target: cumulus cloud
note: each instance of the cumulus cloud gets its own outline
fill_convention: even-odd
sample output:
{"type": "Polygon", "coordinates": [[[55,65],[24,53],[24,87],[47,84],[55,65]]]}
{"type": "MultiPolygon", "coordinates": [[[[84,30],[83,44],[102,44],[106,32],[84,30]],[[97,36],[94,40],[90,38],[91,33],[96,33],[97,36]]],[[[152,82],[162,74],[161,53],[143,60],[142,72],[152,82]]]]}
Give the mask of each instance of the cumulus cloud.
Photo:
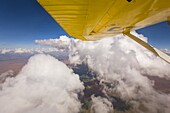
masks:
{"type": "Polygon", "coordinates": [[[0,52],[1,54],[5,54],[11,52],[11,49],[1,49],[0,52]]]}
{"type": "Polygon", "coordinates": [[[162,51],[170,55],[170,49],[161,49],[162,51]]]}
{"type": "MultiPolygon", "coordinates": [[[[170,79],[170,64],[169,64],[158,57],[129,38],[123,35],[118,35],[113,37],[107,38],[97,41],[92,41],[86,42],[75,39],[69,39],[69,48],[67,44],[67,46],[69,53],[69,58],[71,63],[77,64],[86,63],[90,69],[96,73],[98,80],[100,80],[102,85],[105,86],[103,92],[111,94],[117,96],[126,101],[133,107],[132,112],[147,113],[159,113],[157,112],[166,113],[170,112],[170,94],[163,94],[157,91],[153,88],[154,82],[148,79],[147,76],[156,76],[168,79],[170,79]],[[104,82],[110,83],[112,87],[107,87],[104,82]]],[[[49,45],[57,47],[57,44],[61,45],[64,41],[57,39],[58,40],[53,40],[55,43],[49,45]]],[[[132,33],[137,36],[146,42],[147,42],[147,38],[142,35],[140,35],[135,32],[132,33]]],[[[48,41],[46,39],[46,44],[48,41]]]]}
{"type": "MultiPolygon", "coordinates": [[[[65,50],[69,51],[70,59],[73,63],[80,63],[84,60],[80,60],[79,56],[80,57],[90,57],[91,54],[96,54],[96,58],[98,56],[100,56],[100,54],[106,54],[106,55],[112,52],[114,54],[119,57],[119,53],[118,55],[115,54],[122,52],[122,54],[128,54],[127,57],[132,53],[133,60],[137,60],[138,66],[143,73],[143,74],[147,74],[149,75],[169,78],[170,72],[169,68],[170,68],[169,64],[164,61],[143,47],[126,36],[122,35],[116,35],[118,36],[110,37],[104,37],[106,38],[98,41],[90,41],[86,42],[71,38],[69,38],[66,36],[60,36],[59,39],[36,40],[35,42],[39,44],[53,46],[59,49],[59,50],[65,48],[65,50]]],[[[133,34],[141,39],[146,42],[148,42],[148,39],[142,35],[135,32],[132,32],[133,34]]],[[[166,51],[168,51],[167,48],[166,51]]]]}
{"type": "Polygon", "coordinates": [[[73,73],[73,70],[69,69],[65,64],[59,61],[53,57],[48,55],[40,54],[34,56],[30,58],[28,62],[22,69],[18,75],[14,78],[7,79],[2,85],[2,90],[0,90],[0,107],[1,105],[0,113],[78,113],[81,107],[81,104],[78,99],[78,93],[81,93],[84,87],[82,83],[79,79],[78,75],[73,73]]]}
{"type": "Polygon", "coordinates": [[[9,77],[14,77],[14,71],[12,70],[8,70],[8,71],[1,74],[0,75],[0,84],[1,84],[9,77]]]}
{"type": "Polygon", "coordinates": [[[58,50],[57,48],[31,48],[33,49],[19,48],[9,49],[3,48],[5,49],[0,49],[0,54],[6,54],[10,53],[15,54],[23,54],[27,53],[28,54],[43,53],[58,52],[62,52],[62,50],[58,50]]]}
{"type": "Polygon", "coordinates": [[[112,103],[105,98],[99,97],[101,96],[97,97],[93,96],[91,98],[92,100],[91,113],[109,113],[113,112],[113,108],[112,103]]]}
{"type": "Polygon", "coordinates": [[[71,39],[66,36],[60,36],[60,38],[58,39],[54,39],[40,40],[35,40],[35,43],[43,45],[51,46],[58,47],[56,48],[67,50],[70,44],[71,39]]]}

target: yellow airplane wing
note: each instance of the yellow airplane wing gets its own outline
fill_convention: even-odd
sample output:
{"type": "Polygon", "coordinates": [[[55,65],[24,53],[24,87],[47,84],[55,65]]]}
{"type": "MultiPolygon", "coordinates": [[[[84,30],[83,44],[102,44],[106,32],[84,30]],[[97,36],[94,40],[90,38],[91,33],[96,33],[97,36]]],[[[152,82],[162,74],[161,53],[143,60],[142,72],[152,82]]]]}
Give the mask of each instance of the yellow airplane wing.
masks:
{"type": "Polygon", "coordinates": [[[135,30],[141,28],[163,21],[167,20],[168,16],[170,16],[170,0],[38,0],[38,1],[44,8],[63,28],[68,34],[77,38],[83,39],[86,40],[98,40],[94,38],[100,38],[94,36],[98,35],[112,35],[119,34],[126,30],[128,31],[131,30],[135,30]]]}
{"type": "MultiPolygon", "coordinates": [[[[170,0],[38,0],[38,1],[42,6],[60,25],[69,35],[82,40],[97,40],[104,37],[105,36],[112,36],[118,34],[123,33],[134,39],[134,37],[130,32],[130,31],[139,29],[147,26],[167,20],[169,20],[170,16],[170,0]]],[[[149,46],[143,46],[154,53],[155,53],[155,50],[151,50],[149,46]]],[[[141,44],[141,41],[137,42],[141,44]]],[[[170,60],[167,61],[170,62],[170,60]]],[[[144,44],[147,45],[149,44],[144,44]]]]}

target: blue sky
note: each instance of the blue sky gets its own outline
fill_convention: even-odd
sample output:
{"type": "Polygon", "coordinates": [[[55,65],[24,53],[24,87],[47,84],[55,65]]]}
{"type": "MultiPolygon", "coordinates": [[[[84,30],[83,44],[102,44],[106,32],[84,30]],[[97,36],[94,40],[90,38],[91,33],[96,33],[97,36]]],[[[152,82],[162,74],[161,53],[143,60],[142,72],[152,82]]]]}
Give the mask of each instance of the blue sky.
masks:
{"type": "MultiPolygon", "coordinates": [[[[48,14],[36,1],[37,0],[0,0],[0,48],[13,48],[17,47],[30,48],[35,46],[34,41],[34,40],[41,39],[55,38],[66,34],[62,29],[48,14]]],[[[163,22],[149,27],[138,30],[138,32],[149,38],[149,43],[159,48],[169,48],[170,50],[170,26],[167,25],[167,22],[163,22]]]]}

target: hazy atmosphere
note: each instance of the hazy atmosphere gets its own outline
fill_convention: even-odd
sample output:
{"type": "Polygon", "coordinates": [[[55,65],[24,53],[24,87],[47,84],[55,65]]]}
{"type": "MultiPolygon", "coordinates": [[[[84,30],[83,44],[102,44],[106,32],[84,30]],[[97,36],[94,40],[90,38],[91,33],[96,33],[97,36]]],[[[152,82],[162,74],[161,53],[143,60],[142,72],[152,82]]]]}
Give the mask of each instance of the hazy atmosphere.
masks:
{"type": "MultiPolygon", "coordinates": [[[[125,36],[121,35],[111,37],[106,37],[105,39],[93,42],[84,42],[77,39],[69,38],[66,36],[61,36],[57,39],[53,39],[35,40],[35,43],[48,46],[51,48],[34,49],[30,50],[26,49],[11,49],[1,50],[0,60],[1,74],[0,79],[1,83],[0,100],[0,106],[4,106],[0,109],[0,113],[16,113],[20,112],[37,113],[37,112],[44,113],[48,112],[55,113],[76,113],[80,112],[84,113],[88,112],[95,113],[108,113],[112,112],[119,113],[155,113],[159,112],[166,113],[170,113],[170,88],[169,90],[170,82],[170,65],[133,41],[125,36]],[[12,96],[13,100],[9,101],[12,96]]],[[[138,36],[143,40],[147,42],[147,38],[133,31],[134,35],[138,36]]]]}
{"type": "MultiPolygon", "coordinates": [[[[83,41],[70,36],[65,32],[35,0],[1,0],[0,3],[0,65],[0,113],[170,113],[170,64],[143,47],[128,37],[122,34],[104,38],[96,41],[83,41]]],[[[168,26],[167,22],[163,22],[135,31],[130,32],[145,42],[150,44],[158,48],[165,53],[170,56],[170,26],[168,26]]]]}

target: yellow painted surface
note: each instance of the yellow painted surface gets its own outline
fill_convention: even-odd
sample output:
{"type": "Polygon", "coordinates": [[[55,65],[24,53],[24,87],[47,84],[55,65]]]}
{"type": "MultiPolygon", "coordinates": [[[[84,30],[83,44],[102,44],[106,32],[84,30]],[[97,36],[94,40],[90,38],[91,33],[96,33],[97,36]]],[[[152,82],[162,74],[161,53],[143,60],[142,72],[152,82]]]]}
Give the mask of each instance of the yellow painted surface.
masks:
{"type": "Polygon", "coordinates": [[[170,15],[170,0],[131,0],[131,3],[126,0],[37,0],[52,17],[53,17],[55,21],[59,23],[64,30],[70,35],[76,38],[78,38],[84,40],[96,40],[101,38],[104,36],[110,36],[124,32],[130,32],[128,31],[139,29],[153,24],[167,20],[167,19],[170,15]]]}

